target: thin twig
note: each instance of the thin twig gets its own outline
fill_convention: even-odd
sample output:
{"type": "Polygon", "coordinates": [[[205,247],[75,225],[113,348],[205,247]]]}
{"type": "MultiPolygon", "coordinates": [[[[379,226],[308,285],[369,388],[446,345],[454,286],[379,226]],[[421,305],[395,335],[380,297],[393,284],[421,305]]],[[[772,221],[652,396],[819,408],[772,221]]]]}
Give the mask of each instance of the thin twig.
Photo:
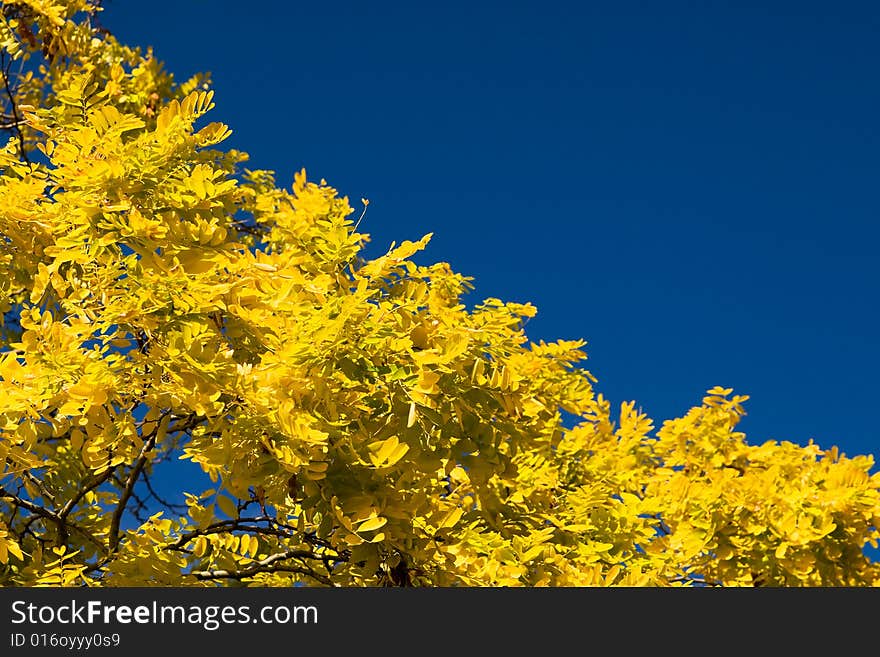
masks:
{"type": "Polygon", "coordinates": [[[17,137],[19,142],[20,158],[30,167],[31,163],[26,153],[24,135],[21,126],[24,122],[18,112],[14,93],[10,85],[10,68],[12,60],[7,58],[6,52],[0,53],[0,65],[3,69],[3,79],[5,91],[10,103],[11,111],[13,119],[13,126],[11,126],[17,137]]]}
{"type": "Polygon", "coordinates": [[[168,502],[158,495],[152,486],[148,475],[145,471],[143,475],[143,480],[151,496],[161,504],[170,510],[175,511],[184,511],[187,509],[186,505],[177,504],[168,502]]]}
{"type": "Polygon", "coordinates": [[[352,233],[356,232],[359,225],[363,219],[366,213],[367,209],[369,203],[367,201],[365,204],[364,202],[364,207],[362,212],[359,218],[355,224],[352,229],[352,233]]]}

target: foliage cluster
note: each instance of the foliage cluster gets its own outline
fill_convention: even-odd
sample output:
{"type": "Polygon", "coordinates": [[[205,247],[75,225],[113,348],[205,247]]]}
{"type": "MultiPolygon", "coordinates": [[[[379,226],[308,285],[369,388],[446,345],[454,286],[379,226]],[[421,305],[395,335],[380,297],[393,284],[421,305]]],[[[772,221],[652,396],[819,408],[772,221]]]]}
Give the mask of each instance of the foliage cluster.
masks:
{"type": "Polygon", "coordinates": [[[0,581],[4,585],[496,586],[655,585],[872,585],[879,567],[862,553],[880,526],[880,481],[870,458],[784,442],[749,443],[737,428],[746,398],[716,386],[687,414],[657,427],[630,402],[613,409],[582,366],[584,342],[531,343],[523,327],[535,307],[490,298],[470,309],[462,302],[470,281],[443,263],[421,266],[412,259],[431,237],[394,245],[381,257],[367,260],[352,205],[324,181],[312,182],[300,171],[289,189],[277,186],[272,171],[245,169],[246,154],[219,148],[230,128],[204,119],[214,106],[208,78],[199,75],[179,84],[150,51],[124,46],[99,26],[100,7],[90,0],[23,0],[3,3],[0,29],[5,89],[3,126],[9,137],[0,153],[0,581]],[[165,502],[151,483],[169,459],[192,460],[211,478],[209,490],[180,481],[186,504],[165,502]]]}

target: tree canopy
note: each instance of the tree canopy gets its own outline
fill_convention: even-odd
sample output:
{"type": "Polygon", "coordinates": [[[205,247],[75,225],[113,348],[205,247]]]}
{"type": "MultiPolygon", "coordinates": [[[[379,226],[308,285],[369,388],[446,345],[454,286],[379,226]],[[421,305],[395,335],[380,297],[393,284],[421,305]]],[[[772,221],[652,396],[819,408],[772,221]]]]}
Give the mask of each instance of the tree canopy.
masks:
{"type": "Polygon", "coordinates": [[[500,586],[687,585],[729,586],[874,585],[880,578],[879,566],[864,553],[880,527],[880,478],[869,455],[847,457],[833,447],[772,441],[751,444],[737,428],[747,397],[716,386],[685,416],[656,425],[631,401],[612,407],[584,366],[584,341],[530,342],[524,329],[535,307],[491,298],[470,307],[463,302],[471,281],[444,263],[416,264],[431,235],[393,245],[379,258],[366,258],[359,212],[329,184],[298,173],[289,187],[278,186],[273,171],[246,168],[247,154],[219,147],[231,130],[213,119],[213,93],[206,75],[178,82],[149,49],[125,46],[100,26],[100,5],[90,0],[23,0],[2,3],[3,130],[8,134],[0,158],[0,585],[500,586]],[[189,460],[210,479],[178,482],[182,504],[163,499],[152,484],[172,459],[189,460]]]}

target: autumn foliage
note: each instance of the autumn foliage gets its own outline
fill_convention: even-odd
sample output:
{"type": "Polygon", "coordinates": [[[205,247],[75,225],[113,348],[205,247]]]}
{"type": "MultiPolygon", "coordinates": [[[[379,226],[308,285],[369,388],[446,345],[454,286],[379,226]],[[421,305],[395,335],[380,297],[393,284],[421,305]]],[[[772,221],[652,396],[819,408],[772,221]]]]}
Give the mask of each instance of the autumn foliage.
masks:
{"type": "Polygon", "coordinates": [[[231,131],[214,119],[213,91],[204,76],[177,83],[149,50],[126,47],[99,26],[100,8],[86,0],[23,0],[2,3],[3,127],[7,136],[0,155],[0,582],[9,586],[68,585],[436,586],[713,585],[874,585],[880,570],[863,552],[880,528],[880,479],[869,456],[844,457],[837,449],[783,442],[749,443],[737,428],[746,398],[716,386],[685,416],[656,426],[630,402],[613,408],[581,365],[583,342],[529,343],[523,327],[534,306],[490,299],[469,308],[462,302],[470,281],[443,263],[421,266],[412,259],[431,236],[394,245],[382,257],[366,259],[356,210],[331,187],[298,173],[289,188],[277,186],[272,172],[245,168],[246,154],[218,147],[231,131]],[[161,498],[153,484],[172,459],[189,460],[211,479],[179,481],[179,504],[161,498]]]}

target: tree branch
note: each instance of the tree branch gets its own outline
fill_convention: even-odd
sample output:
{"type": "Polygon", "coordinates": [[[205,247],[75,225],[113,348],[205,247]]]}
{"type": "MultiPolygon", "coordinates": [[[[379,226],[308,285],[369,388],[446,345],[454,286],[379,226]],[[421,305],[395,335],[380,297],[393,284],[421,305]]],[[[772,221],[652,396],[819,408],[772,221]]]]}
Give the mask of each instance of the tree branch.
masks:
{"type": "Polygon", "coordinates": [[[9,499],[13,501],[20,507],[30,511],[35,514],[50,520],[56,523],[63,522],[57,514],[41,506],[19,496],[11,493],[0,485],[0,499],[9,499]]]}
{"type": "Polygon", "coordinates": [[[146,463],[149,457],[149,453],[155,445],[156,441],[156,435],[154,431],[147,439],[142,448],[138,458],[133,466],[125,483],[125,487],[121,493],[119,501],[112,516],[109,537],[109,548],[111,552],[116,550],[120,541],[119,527],[127,504],[132,495],[136,482],[146,463]]]}
{"type": "Polygon", "coordinates": [[[63,516],[59,513],[55,513],[39,505],[11,493],[0,487],[0,499],[4,498],[13,500],[17,507],[25,509],[34,514],[26,523],[26,530],[34,520],[39,517],[50,521],[57,526],[58,532],[57,545],[66,545],[70,529],[79,532],[103,552],[105,551],[103,544],[89,531],[67,520],[67,513],[63,516]]]}
{"type": "Polygon", "coordinates": [[[31,164],[26,152],[24,136],[21,126],[24,122],[18,112],[15,96],[10,84],[10,68],[12,60],[8,58],[6,52],[0,53],[0,65],[3,69],[3,80],[5,91],[10,103],[10,109],[13,121],[9,122],[9,127],[17,136],[19,143],[20,158],[30,166],[31,164]]]}
{"type": "Polygon", "coordinates": [[[231,579],[240,580],[264,573],[289,572],[308,576],[324,584],[333,586],[332,580],[313,571],[306,567],[286,564],[280,564],[276,562],[294,558],[299,558],[303,556],[303,551],[297,550],[290,550],[285,552],[271,555],[260,561],[239,570],[231,570],[219,569],[215,570],[193,571],[191,574],[200,580],[217,579],[231,579]]]}

